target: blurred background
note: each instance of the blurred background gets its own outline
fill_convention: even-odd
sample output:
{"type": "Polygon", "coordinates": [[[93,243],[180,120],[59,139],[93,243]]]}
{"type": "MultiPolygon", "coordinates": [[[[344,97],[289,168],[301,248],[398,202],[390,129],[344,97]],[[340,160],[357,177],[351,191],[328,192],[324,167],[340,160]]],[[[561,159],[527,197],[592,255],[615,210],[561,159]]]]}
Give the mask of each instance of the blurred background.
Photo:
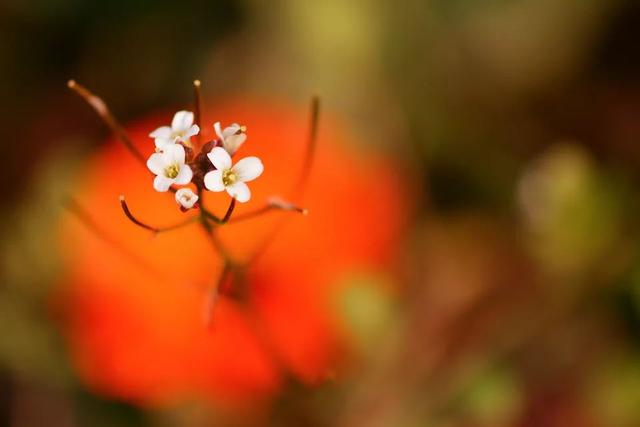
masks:
{"type": "MultiPolygon", "coordinates": [[[[207,426],[211,425],[340,426],[550,426],[640,426],[640,17],[640,5],[634,0],[323,0],[154,1],[4,0],[0,4],[0,146],[3,153],[0,236],[0,424],[11,426],[207,426]],[[223,410],[206,398],[153,406],[94,389],[78,373],[64,332],[51,308],[51,297],[69,269],[60,253],[58,222],[65,214],[61,203],[86,159],[104,146],[108,132],[91,110],[66,88],[67,79],[74,78],[102,96],[124,123],[191,102],[192,79],[201,78],[207,106],[227,97],[278,100],[304,112],[310,94],[320,94],[325,112],[349,129],[351,148],[384,157],[406,187],[392,259],[379,269],[385,273],[358,276],[337,313],[348,332],[349,360],[336,376],[311,384],[286,381],[255,414],[223,410]]],[[[376,198],[374,183],[362,197],[376,198]]],[[[357,212],[356,200],[342,209],[357,212]]]]}

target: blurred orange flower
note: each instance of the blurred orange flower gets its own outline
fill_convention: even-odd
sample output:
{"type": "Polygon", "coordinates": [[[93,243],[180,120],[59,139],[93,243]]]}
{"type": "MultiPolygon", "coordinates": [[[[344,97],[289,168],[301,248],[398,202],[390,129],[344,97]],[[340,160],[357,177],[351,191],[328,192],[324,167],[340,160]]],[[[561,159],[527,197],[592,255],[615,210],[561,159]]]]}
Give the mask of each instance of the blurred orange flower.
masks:
{"type": "MultiPolygon", "coordinates": [[[[203,321],[208,292],[221,273],[222,262],[197,224],[155,236],[127,221],[120,208],[117,195],[125,194],[132,210],[147,222],[160,227],[178,222],[194,212],[181,213],[171,193],[157,193],[152,187],[152,176],[119,144],[111,140],[93,157],[80,177],[74,195],[116,245],[97,237],[72,215],[62,218],[61,239],[68,270],[55,300],[64,310],[64,326],[74,360],[82,378],[96,391],[140,404],[163,404],[190,397],[239,402],[254,396],[269,396],[278,390],[286,373],[306,383],[320,382],[340,363],[349,347],[333,302],[347,275],[355,271],[386,272],[394,258],[407,209],[407,191],[391,162],[367,149],[347,144],[349,137],[332,120],[322,120],[317,152],[304,203],[310,212],[307,217],[288,212],[273,212],[258,218],[221,226],[219,236],[238,259],[249,259],[259,245],[284,218],[288,221],[234,287],[247,285],[247,303],[221,297],[213,306],[211,327],[203,321]]],[[[286,195],[296,182],[304,156],[307,119],[304,113],[284,105],[243,100],[227,103],[203,115],[204,140],[214,138],[211,123],[241,121],[248,129],[249,140],[242,148],[243,155],[259,155],[265,166],[264,176],[252,183],[252,202],[237,206],[234,216],[258,208],[269,196],[286,195]]],[[[171,116],[160,115],[134,123],[127,130],[143,154],[153,152],[154,144],[148,133],[171,116]]],[[[222,216],[230,199],[223,193],[207,193],[204,202],[222,216]]]]}

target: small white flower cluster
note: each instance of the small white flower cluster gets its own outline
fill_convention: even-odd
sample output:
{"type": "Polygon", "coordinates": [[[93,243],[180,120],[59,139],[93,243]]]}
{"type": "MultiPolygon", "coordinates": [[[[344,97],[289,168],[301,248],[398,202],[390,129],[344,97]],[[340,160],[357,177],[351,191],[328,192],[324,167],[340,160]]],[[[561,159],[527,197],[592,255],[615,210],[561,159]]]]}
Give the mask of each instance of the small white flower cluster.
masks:
{"type": "MultiPolygon", "coordinates": [[[[206,155],[214,169],[207,165],[207,171],[198,171],[204,174],[203,185],[208,191],[219,192],[226,190],[228,194],[239,202],[247,202],[252,195],[246,183],[255,179],[261,175],[264,168],[259,157],[245,157],[233,165],[231,157],[247,139],[246,128],[235,123],[223,129],[218,121],[213,127],[219,139],[213,148],[206,155]]],[[[190,138],[201,132],[197,124],[193,124],[194,113],[186,111],[179,111],[174,115],[171,126],[162,126],[148,135],[155,139],[156,152],[149,157],[147,166],[156,176],[153,184],[155,191],[166,192],[173,185],[188,185],[194,177],[194,169],[202,166],[197,162],[193,162],[193,155],[188,159],[186,147],[192,148],[190,138]]],[[[177,190],[175,194],[177,203],[184,209],[192,209],[200,198],[188,186],[177,190]]]]}

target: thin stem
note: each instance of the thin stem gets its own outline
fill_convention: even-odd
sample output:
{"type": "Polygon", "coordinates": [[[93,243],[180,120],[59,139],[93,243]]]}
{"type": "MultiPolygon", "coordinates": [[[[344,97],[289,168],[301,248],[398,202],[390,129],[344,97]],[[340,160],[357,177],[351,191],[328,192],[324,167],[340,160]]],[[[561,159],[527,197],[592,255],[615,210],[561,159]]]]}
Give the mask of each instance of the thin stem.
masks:
{"type": "Polygon", "coordinates": [[[303,161],[303,166],[294,191],[294,199],[299,199],[304,193],[313,164],[317,145],[318,129],[320,109],[320,101],[319,97],[314,95],[311,100],[309,114],[309,127],[305,153],[303,161]]]}
{"type": "Polygon", "coordinates": [[[275,208],[268,204],[252,211],[237,215],[229,221],[233,223],[241,221],[247,220],[258,217],[269,212],[275,208]]]}
{"type": "Polygon", "coordinates": [[[156,234],[177,229],[190,224],[199,218],[196,215],[182,222],[169,226],[160,228],[151,226],[143,222],[134,216],[130,210],[123,195],[122,194],[119,198],[122,209],[125,215],[131,222],[140,227],[147,230],[151,231],[156,234]]]}
{"type": "Polygon", "coordinates": [[[234,196],[231,200],[230,204],[225,215],[221,221],[221,224],[224,224],[228,222],[231,217],[232,214],[236,205],[236,200],[234,196]]]}
{"type": "Polygon", "coordinates": [[[200,204],[200,209],[202,216],[203,216],[217,224],[221,224],[222,220],[201,205],[200,204]]]}
{"type": "Polygon", "coordinates": [[[209,220],[217,224],[221,224],[221,219],[208,210],[204,205],[203,193],[203,189],[198,186],[197,191],[198,198],[200,202],[200,216],[201,222],[209,220]]]}
{"type": "Polygon", "coordinates": [[[203,230],[214,248],[220,255],[223,259],[225,263],[230,263],[228,264],[234,265],[235,263],[232,258],[228,251],[222,243],[218,238],[209,220],[201,209],[200,223],[203,230]]]}
{"type": "Polygon", "coordinates": [[[135,224],[140,227],[156,233],[160,230],[159,229],[148,225],[137,219],[131,212],[125,200],[124,196],[121,195],[119,198],[121,206],[126,216],[129,220],[135,224]]]}
{"type": "Polygon", "coordinates": [[[201,81],[197,79],[193,81],[194,91],[194,117],[195,123],[200,129],[196,137],[198,145],[197,149],[200,149],[201,145],[202,125],[201,120],[202,122],[202,108],[201,85],[201,81]]]}
{"type": "Polygon", "coordinates": [[[98,115],[109,128],[118,138],[121,142],[138,161],[146,167],[146,160],[142,153],[137,149],[119,121],[114,117],[103,100],[78,83],[74,80],[69,80],[67,85],[72,90],[91,106],[98,115]]]}
{"type": "MultiPolygon", "coordinates": [[[[119,122],[112,114],[102,99],[97,96],[84,87],[73,80],[69,80],[67,85],[92,107],[103,121],[118,138],[119,140],[140,163],[147,169],[146,160],[142,153],[137,149],[123,127],[119,122]]],[[[169,190],[174,193],[178,190],[172,185],[169,190]]]]}
{"type": "Polygon", "coordinates": [[[203,191],[202,187],[198,187],[197,192],[199,203],[200,217],[201,221],[206,221],[207,219],[212,221],[218,225],[221,221],[218,217],[208,210],[204,205],[203,191]]]}
{"type": "Polygon", "coordinates": [[[275,198],[271,200],[264,206],[255,210],[238,215],[237,215],[232,219],[228,222],[235,222],[247,220],[255,218],[265,214],[271,211],[285,211],[296,212],[304,215],[308,215],[308,210],[300,207],[288,202],[275,198]]]}
{"type": "Polygon", "coordinates": [[[236,199],[232,198],[229,206],[222,220],[212,213],[201,204],[200,207],[201,215],[218,225],[222,225],[227,223],[230,219],[236,205],[236,199]]]}
{"type": "MultiPolygon", "coordinates": [[[[310,103],[309,120],[309,131],[307,139],[306,149],[304,157],[302,170],[293,193],[293,199],[297,201],[301,199],[305,192],[315,156],[315,152],[317,147],[318,130],[320,110],[320,100],[318,96],[313,96],[310,103]]],[[[255,261],[266,251],[273,240],[286,223],[282,218],[258,245],[248,262],[250,263],[255,261]]]]}

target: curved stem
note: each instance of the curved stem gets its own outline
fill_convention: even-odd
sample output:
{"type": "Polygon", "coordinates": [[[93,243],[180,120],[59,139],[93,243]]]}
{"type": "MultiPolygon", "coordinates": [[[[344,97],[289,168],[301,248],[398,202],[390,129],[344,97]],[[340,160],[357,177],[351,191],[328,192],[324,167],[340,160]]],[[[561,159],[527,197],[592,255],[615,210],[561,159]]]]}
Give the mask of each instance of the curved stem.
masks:
{"type": "Polygon", "coordinates": [[[228,222],[231,217],[232,214],[236,205],[236,200],[234,196],[231,200],[230,204],[225,215],[221,221],[221,224],[224,224],[228,222]]]}
{"type": "Polygon", "coordinates": [[[142,154],[135,146],[123,127],[110,111],[104,101],[86,88],[78,83],[74,80],[69,80],[67,84],[70,89],[80,96],[83,100],[89,104],[103,121],[135,158],[146,168],[146,159],[142,154]]]}
{"type": "Polygon", "coordinates": [[[151,226],[143,222],[134,216],[130,210],[126,202],[125,198],[121,195],[119,199],[121,206],[126,217],[133,223],[138,226],[142,228],[153,232],[157,234],[163,232],[174,230],[190,224],[199,218],[196,215],[182,222],[169,226],[160,228],[151,226]]]}
{"type": "MultiPolygon", "coordinates": [[[[140,151],[136,147],[124,128],[120,123],[113,115],[103,100],[88,89],[74,80],[69,80],[66,85],[79,96],[88,104],[92,107],[108,128],[115,134],[118,139],[145,169],[147,169],[147,161],[140,151]]],[[[177,191],[176,187],[172,186],[168,189],[173,193],[177,191]]]]}
{"type": "MultiPolygon", "coordinates": [[[[318,96],[313,96],[311,100],[309,113],[310,117],[310,123],[305,154],[303,162],[303,167],[293,192],[293,200],[298,201],[302,198],[306,189],[310,173],[312,168],[317,146],[318,130],[320,110],[320,101],[318,96]]],[[[275,237],[283,227],[285,223],[283,219],[274,226],[271,231],[260,243],[250,258],[249,263],[258,259],[267,249],[275,237]]]]}
{"type": "Polygon", "coordinates": [[[236,199],[232,197],[232,200],[223,218],[221,219],[212,213],[204,207],[202,203],[200,205],[201,216],[203,216],[217,225],[222,225],[227,223],[230,219],[235,207],[236,203],[236,199]]]}
{"type": "MultiPolygon", "coordinates": [[[[148,170],[146,164],[146,160],[142,153],[137,149],[121,124],[112,114],[103,100],[81,85],[74,80],[68,80],[67,86],[77,94],[90,105],[111,131],[116,135],[118,139],[144,168],[148,170]]],[[[169,190],[174,193],[178,190],[172,185],[169,190]]]]}
{"type": "Polygon", "coordinates": [[[225,263],[228,263],[232,265],[236,265],[233,259],[224,245],[220,241],[217,237],[209,219],[204,215],[204,211],[201,210],[201,215],[199,218],[199,222],[204,232],[214,248],[220,255],[223,259],[225,263]]]}
{"type": "Polygon", "coordinates": [[[294,200],[298,200],[303,194],[306,188],[307,183],[313,164],[317,143],[320,108],[320,100],[318,96],[314,95],[311,100],[309,114],[309,131],[307,139],[306,149],[303,161],[303,166],[294,191],[294,200]]]}
{"type": "Polygon", "coordinates": [[[247,220],[258,217],[269,212],[270,211],[276,209],[272,206],[268,204],[252,211],[237,215],[229,221],[233,223],[241,221],[247,220]]]}
{"type": "Polygon", "coordinates": [[[288,202],[275,198],[270,201],[264,206],[255,210],[238,215],[237,215],[232,219],[228,222],[235,222],[247,220],[255,218],[267,213],[271,211],[283,211],[296,212],[304,215],[308,215],[308,210],[300,207],[288,202]]]}

